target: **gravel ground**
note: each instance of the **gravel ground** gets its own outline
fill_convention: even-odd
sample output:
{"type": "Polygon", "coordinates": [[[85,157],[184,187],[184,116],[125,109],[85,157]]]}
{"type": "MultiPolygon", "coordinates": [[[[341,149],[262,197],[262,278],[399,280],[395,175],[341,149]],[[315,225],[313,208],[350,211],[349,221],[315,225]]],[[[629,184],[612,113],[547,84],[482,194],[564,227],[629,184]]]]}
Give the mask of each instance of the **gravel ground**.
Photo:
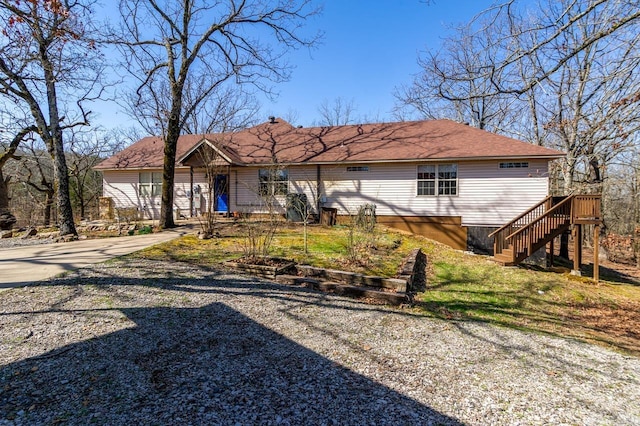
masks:
{"type": "Polygon", "coordinates": [[[10,238],[0,239],[0,249],[17,247],[34,245],[49,244],[54,242],[54,238],[52,237],[50,238],[10,238]]]}
{"type": "Polygon", "coordinates": [[[453,322],[415,316],[410,310],[363,304],[359,301],[182,264],[130,260],[109,262],[37,285],[1,291],[0,330],[0,425],[170,424],[191,425],[430,425],[609,425],[640,424],[640,360],[588,344],[477,323],[453,322]]]}

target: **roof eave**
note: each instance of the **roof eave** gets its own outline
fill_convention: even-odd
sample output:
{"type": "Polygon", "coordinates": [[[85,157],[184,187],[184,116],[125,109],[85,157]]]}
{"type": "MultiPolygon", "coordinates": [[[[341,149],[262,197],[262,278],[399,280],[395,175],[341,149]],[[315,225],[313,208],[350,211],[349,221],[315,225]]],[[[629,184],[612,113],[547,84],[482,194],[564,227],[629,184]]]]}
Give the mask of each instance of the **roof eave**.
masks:
{"type": "Polygon", "coordinates": [[[351,163],[365,164],[382,163],[404,163],[427,162],[445,162],[468,161],[488,161],[512,159],[533,159],[552,160],[562,158],[566,154],[556,155],[514,155],[494,156],[480,157],[476,156],[468,157],[452,157],[430,158],[393,159],[377,160],[353,160],[331,161],[302,161],[273,163],[267,162],[259,162],[242,164],[242,166],[266,166],[285,165],[289,166],[306,165],[331,165],[351,163]]]}
{"type": "MultiPolygon", "coordinates": [[[[100,166],[93,167],[93,170],[102,171],[124,171],[131,170],[129,171],[144,170],[162,170],[164,165],[159,165],[157,166],[151,166],[129,167],[98,167],[100,166]]],[[[187,170],[191,167],[187,166],[176,165],[175,169],[183,169],[187,170]]]]}

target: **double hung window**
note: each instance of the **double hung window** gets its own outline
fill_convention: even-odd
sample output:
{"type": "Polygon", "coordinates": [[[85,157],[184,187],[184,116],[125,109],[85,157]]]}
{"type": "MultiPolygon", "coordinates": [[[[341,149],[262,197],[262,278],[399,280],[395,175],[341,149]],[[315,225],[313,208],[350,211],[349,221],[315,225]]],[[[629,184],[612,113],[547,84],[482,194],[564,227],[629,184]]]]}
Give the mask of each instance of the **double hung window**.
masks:
{"type": "Polygon", "coordinates": [[[161,195],[162,185],[162,172],[139,172],[139,196],[157,196],[161,195]]]}
{"type": "Polygon", "coordinates": [[[457,195],[457,164],[430,164],[426,165],[419,165],[417,172],[417,195],[422,196],[438,196],[457,195]]]}
{"type": "Polygon", "coordinates": [[[288,170],[284,169],[259,169],[259,191],[260,195],[275,196],[288,194],[288,188],[289,184],[288,177],[288,170]]]}

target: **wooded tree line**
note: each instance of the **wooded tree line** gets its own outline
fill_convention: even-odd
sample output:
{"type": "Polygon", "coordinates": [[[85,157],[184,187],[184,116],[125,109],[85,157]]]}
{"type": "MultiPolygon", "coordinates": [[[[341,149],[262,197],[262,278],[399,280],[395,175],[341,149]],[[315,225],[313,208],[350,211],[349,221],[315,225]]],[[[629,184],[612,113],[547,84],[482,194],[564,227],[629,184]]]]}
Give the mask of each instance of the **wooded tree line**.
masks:
{"type": "Polygon", "coordinates": [[[623,0],[541,0],[533,4],[512,0],[495,5],[459,28],[436,49],[426,51],[418,58],[422,70],[412,83],[399,88],[396,93],[399,103],[397,114],[401,117],[452,118],[477,127],[566,152],[566,156],[551,168],[552,191],[560,196],[574,192],[603,193],[605,226],[616,233],[629,233],[640,225],[640,166],[638,130],[640,126],[640,2],[623,0]]]}
{"type": "MultiPolygon", "coordinates": [[[[290,49],[313,45],[318,35],[305,35],[302,23],[318,12],[309,0],[231,0],[220,2],[189,0],[123,0],[119,2],[120,19],[109,23],[98,22],[96,15],[99,6],[92,0],[0,0],[0,19],[4,24],[0,44],[0,117],[4,129],[0,154],[0,166],[26,158],[22,151],[31,140],[41,141],[50,159],[48,171],[41,167],[42,150],[28,157],[32,163],[24,186],[44,193],[47,206],[51,207],[53,195],[61,235],[76,234],[71,195],[75,193],[81,211],[86,201],[78,168],[70,168],[68,161],[77,156],[70,149],[73,132],[90,126],[90,103],[106,98],[109,86],[118,82],[105,80],[104,75],[119,75],[105,72],[110,63],[103,52],[118,49],[116,69],[126,71],[137,83],[129,93],[119,93],[118,97],[146,132],[164,137],[164,168],[160,225],[164,227],[173,227],[173,186],[177,139],[181,133],[220,130],[241,126],[252,113],[250,87],[266,92],[271,92],[270,82],[286,81],[291,69],[284,55],[290,49]],[[33,179],[33,173],[47,175],[46,179],[33,179]],[[225,106],[221,112],[215,106],[225,106]]],[[[17,174],[0,175],[0,213],[4,226],[15,219],[8,209],[8,184],[17,174]]],[[[91,157],[100,157],[96,151],[91,157]]]]}
{"type": "MultiPolygon", "coordinates": [[[[254,92],[271,92],[275,83],[288,79],[291,69],[285,54],[292,49],[315,46],[319,36],[306,30],[304,24],[319,11],[310,0],[228,0],[220,3],[192,0],[121,0],[119,19],[106,24],[96,21],[96,4],[91,0],[0,0],[0,18],[5,23],[0,44],[0,141],[0,213],[7,210],[7,179],[23,181],[22,191],[35,190],[57,215],[61,233],[75,233],[73,204],[79,215],[87,200],[78,171],[106,153],[103,136],[79,137],[90,127],[91,103],[108,98],[111,86],[120,87],[117,79],[105,80],[110,65],[127,74],[119,77],[130,82],[115,96],[146,133],[163,136],[165,142],[161,226],[172,227],[173,179],[177,139],[180,134],[231,130],[253,124],[258,110],[254,92]],[[99,142],[93,152],[73,152],[75,140],[99,142]],[[72,162],[82,156],[86,162],[80,167],[72,162]],[[7,173],[9,166],[24,173],[7,173]]],[[[632,0],[511,0],[495,4],[443,40],[442,45],[418,56],[422,71],[413,82],[397,89],[398,118],[448,118],[566,152],[568,156],[553,167],[550,175],[554,193],[603,192],[606,224],[614,232],[627,233],[640,223],[640,183],[638,130],[640,107],[640,1],[632,0]]],[[[318,110],[326,124],[347,124],[355,118],[353,102],[341,98],[330,104],[325,101],[318,110]]]]}

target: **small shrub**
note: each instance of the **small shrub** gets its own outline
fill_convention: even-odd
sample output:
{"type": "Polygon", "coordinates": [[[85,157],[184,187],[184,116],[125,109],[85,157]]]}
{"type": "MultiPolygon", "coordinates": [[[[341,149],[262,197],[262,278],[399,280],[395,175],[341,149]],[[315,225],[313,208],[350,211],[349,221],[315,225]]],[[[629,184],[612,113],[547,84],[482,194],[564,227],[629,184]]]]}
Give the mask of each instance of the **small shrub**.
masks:
{"type": "Polygon", "coordinates": [[[151,234],[153,232],[153,228],[150,226],[148,225],[146,225],[142,227],[138,232],[139,235],[151,234]]]}

